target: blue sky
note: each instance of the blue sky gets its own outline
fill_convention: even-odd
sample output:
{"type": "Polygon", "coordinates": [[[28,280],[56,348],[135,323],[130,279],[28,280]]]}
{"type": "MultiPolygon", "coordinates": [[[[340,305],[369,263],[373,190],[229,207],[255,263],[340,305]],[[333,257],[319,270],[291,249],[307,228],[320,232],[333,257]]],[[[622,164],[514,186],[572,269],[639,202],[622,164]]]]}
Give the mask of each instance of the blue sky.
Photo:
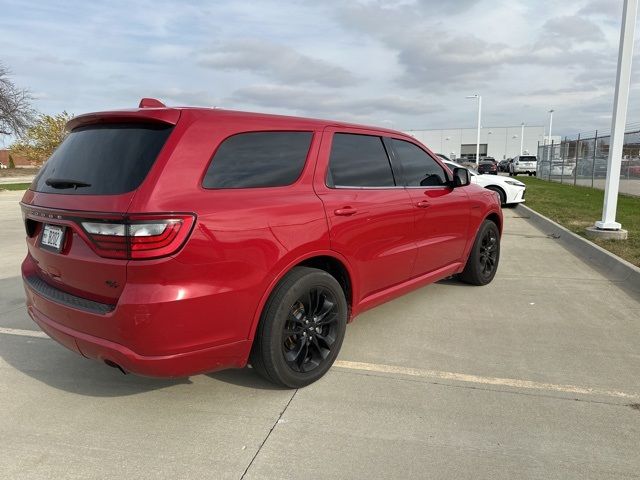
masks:
{"type": "MultiPolygon", "coordinates": [[[[12,71],[13,81],[33,91],[35,108],[49,114],[64,110],[74,113],[136,106],[141,96],[155,96],[170,105],[198,105],[339,119],[403,129],[475,126],[475,103],[463,97],[479,92],[484,98],[484,125],[546,124],[550,107],[555,109],[554,133],[569,134],[610,126],[622,0],[588,0],[557,2],[542,0],[290,1],[147,1],[73,2],[0,0],[0,61],[12,71]]],[[[640,122],[640,56],[636,45],[634,76],[628,122],[640,122]]]]}

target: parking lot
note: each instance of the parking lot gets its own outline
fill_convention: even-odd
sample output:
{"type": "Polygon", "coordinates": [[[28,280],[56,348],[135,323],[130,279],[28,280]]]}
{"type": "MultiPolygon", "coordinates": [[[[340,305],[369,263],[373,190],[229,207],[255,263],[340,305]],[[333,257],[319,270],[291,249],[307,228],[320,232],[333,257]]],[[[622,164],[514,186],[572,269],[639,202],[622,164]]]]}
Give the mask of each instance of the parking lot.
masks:
{"type": "Polygon", "coordinates": [[[135,377],[82,358],[45,337],[25,313],[19,266],[25,251],[19,202],[22,192],[0,192],[0,470],[2,478],[150,478],[370,478],[638,478],[640,474],[640,304],[532,225],[515,210],[506,210],[501,265],[492,285],[477,288],[450,281],[438,282],[363,314],[349,327],[339,361],[321,381],[298,391],[275,389],[248,369],[222,372],[172,381],[135,377]]]}

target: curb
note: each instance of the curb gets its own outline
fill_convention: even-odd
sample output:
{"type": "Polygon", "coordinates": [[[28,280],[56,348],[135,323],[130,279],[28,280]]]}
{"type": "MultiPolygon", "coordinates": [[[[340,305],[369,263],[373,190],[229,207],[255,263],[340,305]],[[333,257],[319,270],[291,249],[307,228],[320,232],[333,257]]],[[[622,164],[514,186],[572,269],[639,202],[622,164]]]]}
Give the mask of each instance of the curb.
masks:
{"type": "Polygon", "coordinates": [[[519,204],[515,210],[522,214],[526,214],[526,220],[540,230],[556,239],[566,249],[603,275],[610,281],[614,283],[635,299],[640,301],[640,268],[617,256],[597,245],[574,233],[525,205],[519,204]]]}

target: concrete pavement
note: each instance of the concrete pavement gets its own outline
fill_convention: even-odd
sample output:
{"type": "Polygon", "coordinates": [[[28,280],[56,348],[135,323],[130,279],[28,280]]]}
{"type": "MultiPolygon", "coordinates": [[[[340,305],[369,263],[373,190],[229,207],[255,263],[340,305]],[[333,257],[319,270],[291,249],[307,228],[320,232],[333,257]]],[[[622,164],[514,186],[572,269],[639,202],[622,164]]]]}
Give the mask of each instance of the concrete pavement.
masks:
{"type": "Polygon", "coordinates": [[[253,478],[510,478],[639,478],[640,411],[630,405],[640,404],[640,304],[511,210],[507,210],[501,264],[493,284],[479,288],[443,280],[361,315],[349,328],[338,363],[319,383],[297,391],[274,389],[248,369],[167,381],[128,376],[82,358],[36,333],[37,328],[25,314],[18,266],[25,251],[17,191],[0,193],[0,455],[0,471],[8,478],[253,478]]]}

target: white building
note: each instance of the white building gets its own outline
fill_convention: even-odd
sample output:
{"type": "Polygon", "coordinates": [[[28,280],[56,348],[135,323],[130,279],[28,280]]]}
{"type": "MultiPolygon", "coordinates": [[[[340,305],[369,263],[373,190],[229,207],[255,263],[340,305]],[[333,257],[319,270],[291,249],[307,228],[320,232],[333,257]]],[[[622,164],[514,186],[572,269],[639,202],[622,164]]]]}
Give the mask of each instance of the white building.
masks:
{"type": "MultiPolygon", "coordinates": [[[[453,159],[458,158],[475,159],[476,150],[477,128],[458,128],[456,129],[426,130],[407,130],[406,133],[414,137],[435,152],[443,154],[453,159]]],[[[487,156],[500,160],[514,157],[520,154],[522,129],[521,125],[505,127],[485,127],[481,128],[480,145],[480,158],[487,156]]],[[[524,126],[523,153],[537,154],[538,141],[542,144],[545,139],[545,126],[524,126]]]]}

